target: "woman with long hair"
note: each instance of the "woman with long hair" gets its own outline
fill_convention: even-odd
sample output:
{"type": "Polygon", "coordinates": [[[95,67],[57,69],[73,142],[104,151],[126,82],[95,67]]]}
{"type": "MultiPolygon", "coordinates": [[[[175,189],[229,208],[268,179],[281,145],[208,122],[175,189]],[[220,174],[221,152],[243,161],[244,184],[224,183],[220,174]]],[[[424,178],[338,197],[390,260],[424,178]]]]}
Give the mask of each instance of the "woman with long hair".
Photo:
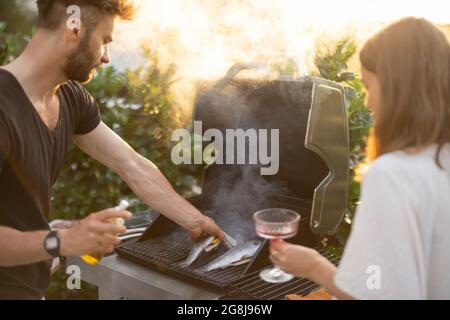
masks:
{"type": "Polygon", "coordinates": [[[364,46],[360,54],[362,80],[367,88],[366,105],[373,110],[375,122],[368,148],[368,157],[371,161],[370,168],[363,178],[361,198],[339,268],[311,249],[278,241],[271,243],[271,260],[286,271],[296,276],[308,278],[320,284],[337,299],[450,299],[450,66],[450,45],[444,34],[430,22],[417,18],[405,18],[388,26],[370,39],[364,46]]]}

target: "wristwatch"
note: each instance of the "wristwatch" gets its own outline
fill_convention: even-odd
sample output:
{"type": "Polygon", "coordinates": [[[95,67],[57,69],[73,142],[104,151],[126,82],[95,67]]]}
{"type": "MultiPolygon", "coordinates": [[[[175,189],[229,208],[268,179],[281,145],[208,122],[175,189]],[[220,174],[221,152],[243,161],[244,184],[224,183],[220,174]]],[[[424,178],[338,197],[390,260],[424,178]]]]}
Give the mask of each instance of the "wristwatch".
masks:
{"type": "Polygon", "coordinates": [[[60,239],[57,231],[50,231],[48,235],[46,237],[44,241],[44,247],[47,252],[53,257],[56,258],[61,257],[60,252],[60,239]]]}

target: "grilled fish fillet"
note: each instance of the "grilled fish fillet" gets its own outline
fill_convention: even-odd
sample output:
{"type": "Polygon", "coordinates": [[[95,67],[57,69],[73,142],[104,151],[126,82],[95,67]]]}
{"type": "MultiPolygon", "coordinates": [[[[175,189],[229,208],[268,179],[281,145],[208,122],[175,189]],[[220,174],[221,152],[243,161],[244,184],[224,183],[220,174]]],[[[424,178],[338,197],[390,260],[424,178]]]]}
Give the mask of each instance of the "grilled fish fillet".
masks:
{"type": "Polygon", "coordinates": [[[193,244],[193,246],[187,258],[182,264],[183,267],[187,267],[191,266],[193,262],[197,260],[197,259],[200,255],[207,247],[211,245],[211,243],[215,240],[215,236],[210,236],[206,238],[193,244]]]}
{"type": "Polygon", "coordinates": [[[256,253],[260,246],[261,242],[257,241],[250,241],[234,247],[205,266],[203,268],[204,271],[209,272],[219,269],[224,269],[237,264],[242,260],[247,259],[253,257],[256,253]]]}
{"type": "Polygon", "coordinates": [[[227,234],[225,232],[225,241],[224,241],[226,246],[231,249],[233,247],[237,246],[237,241],[233,238],[227,234]]]}
{"type": "MultiPolygon", "coordinates": [[[[218,247],[221,243],[221,241],[213,236],[208,237],[193,244],[193,246],[188,257],[182,264],[183,267],[188,267],[192,265],[196,261],[203,251],[208,253],[212,251],[218,247]]],[[[237,245],[237,241],[233,238],[227,234],[225,234],[224,244],[229,248],[235,247],[237,245]]]]}

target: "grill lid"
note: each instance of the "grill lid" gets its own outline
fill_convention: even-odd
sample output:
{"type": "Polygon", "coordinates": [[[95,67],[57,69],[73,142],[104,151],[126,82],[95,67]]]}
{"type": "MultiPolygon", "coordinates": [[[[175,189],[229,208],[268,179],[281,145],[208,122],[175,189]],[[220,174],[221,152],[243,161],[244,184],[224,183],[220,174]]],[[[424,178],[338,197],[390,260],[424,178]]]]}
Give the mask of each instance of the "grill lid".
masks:
{"type": "MultiPolygon", "coordinates": [[[[218,129],[224,133],[229,129],[241,129],[245,131],[252,129],[279,129],[279,170],[276,175],[263,177],[280,193],[299,198],[313,201],[310,223],[311,230],[318,234],[334,234],[346,213],[349,173],[349,149],[348,124],[344,91],[342,86],[336,83],[313,77],[307,77],[296,80],[281,80],[263,81],[226,79],[199,94],[194,113],[194,120],[202,122],[203,130],[218,129]]],[[[235,149],[230,152],[246,155],[247,164],[241,165],[212,164],[205,171],[203,185],[203,196],[217,197],[217,194],[233,190],[236,179],[247,179],[249,185],[253,184],[255,179],[261,179],[259,172],[263,164],[249,165],[249,141],[239,150],[235,139],[235,149]],[[254,171],[250,177],[242,172],[254,171]],[[224,183],[225,178],[229,183],[224,183]]],[[[223,149],[223,160],[231,150],[223,149]]]]}

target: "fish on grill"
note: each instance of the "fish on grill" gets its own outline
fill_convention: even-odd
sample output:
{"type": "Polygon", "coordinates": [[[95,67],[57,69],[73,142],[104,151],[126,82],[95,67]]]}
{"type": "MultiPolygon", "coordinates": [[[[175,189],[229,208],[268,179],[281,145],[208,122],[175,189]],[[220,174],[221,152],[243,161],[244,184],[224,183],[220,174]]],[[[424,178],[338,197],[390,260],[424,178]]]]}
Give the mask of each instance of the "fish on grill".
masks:
{"type": "Polygon", "coordinates": [[[203,251],[209,247],[219,241],[214,237],[216,236],[208,236],[208,237],[193,244],[192,248],[187,258],[181,265],[184,267],[188,267],[192,265],[197,259],[203,251]]]}
{"type": "Polygon", "coordinates": [[[207,253],[208,253],[214,250],[220,246],[221,242],[216,239],[214,239],[203,251],[207,253]]]}
{"type": "Polygon", "coordinates": [[[233,247],[237,246],[237,242],[234,238],[230,236],[226,233],[225,234],[225,240],[224,242],[227,247],[231,249],[233,247]]]}
{"type": "MultiPolygon", "coordinates": [[[[221,240],[213,236],[208,237],[193,244],[192,248],[189,254],[187,259],[181,264],[184,267],[188,267],[192,265],[198,258],[203,251],[208,253],[219,247],[222,242],[221,240]]],[[[233,238],[227,234],[225,234],[224,244],[229,248],[231,248],[237,245],[237,241],[233,238]]]]}
{"type": "Polygon", "coordinates": [[[236,246],[232,248],[225,253],[214,260],[202,268],[203,271],[210,272],[219,269],[225,269],[232,266],[235,266],[250,262],[250,258],[254,256],[259,248],[262,242],[256,241],[249,241],[242,244],[236,246]]]}

